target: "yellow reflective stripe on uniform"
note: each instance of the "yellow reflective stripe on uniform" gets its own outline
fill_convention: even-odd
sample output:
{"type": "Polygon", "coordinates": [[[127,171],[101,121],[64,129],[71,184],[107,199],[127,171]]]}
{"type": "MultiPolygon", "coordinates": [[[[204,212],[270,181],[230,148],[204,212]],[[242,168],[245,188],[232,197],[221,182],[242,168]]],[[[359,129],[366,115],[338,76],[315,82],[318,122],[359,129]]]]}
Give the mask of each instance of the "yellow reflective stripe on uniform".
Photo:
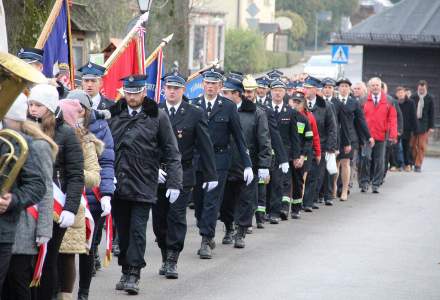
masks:
{"type": "Polygon", "coordinates": [[[313,137],[313,131],[307,131],[305,134],[306,137],[313,137]]]}
{"type": "Polygon", "coordinates": [[[290,197],[286,196],[285,196],[282,197],[282,202],[289,202],[289,204],[291,200],[290,197]]]}
{"type": "Polygon", "coordinates": [[[300,199],[292,199],[291,205],[292,204],[302,204],[303,203],[303,199],[302,198],[300,199]]]}
{"type": "Polygon", "coordinates": [[[265,213],[266,211],[266,207],[262,206],[258,206],[256,210],[257,212],[261,212],[265,213]]]}
{"type": "Polygon", "coordinates": [[[299,122],[297,122],[297,126],[298,132],[299,134],[303,134],[304,132],[305,127],[305,123],[299,122]]]}

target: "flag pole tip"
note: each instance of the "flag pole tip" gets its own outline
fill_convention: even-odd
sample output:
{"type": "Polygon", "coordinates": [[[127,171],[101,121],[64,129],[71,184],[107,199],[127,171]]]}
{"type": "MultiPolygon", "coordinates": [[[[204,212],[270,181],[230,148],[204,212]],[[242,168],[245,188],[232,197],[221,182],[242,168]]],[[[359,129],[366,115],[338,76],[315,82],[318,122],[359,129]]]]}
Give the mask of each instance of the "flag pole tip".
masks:
{"type": "Polygon", "coordinates": [[[162,40],[164,42],[167,44],[171,41],[174,35],[174,33],[171,34],[162,40]]]}

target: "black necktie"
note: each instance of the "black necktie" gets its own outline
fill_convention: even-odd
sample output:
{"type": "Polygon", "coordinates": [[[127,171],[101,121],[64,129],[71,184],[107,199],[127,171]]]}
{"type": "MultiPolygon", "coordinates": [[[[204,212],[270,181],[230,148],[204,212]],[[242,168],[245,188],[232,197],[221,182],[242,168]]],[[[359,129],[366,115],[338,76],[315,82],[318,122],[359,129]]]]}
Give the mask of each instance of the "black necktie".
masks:
{"type": "Polygon", "coordinates": [[[171,107],[170,110],[170,116],[172,120],[175,116],[176,111],[174,107],[171,107]]]}
{"type": "Polygon", "coordinates": [[[212,111],[212,106],[211,102],[208,102],[207,105],[207,109],[206,109],[208,116],[209,116],[212,111]]]}
{"type": "Polygon", "coordinates": [[[308,108],[311,109],[313,108],[312,102],[310,100],[308,103],[308,108]]]}
{"type": "Polygon", "coordinates": [[[277,105],[276,104],[275,109],[276,115],[280,114],[279,113],[279,106],[277,105]]]}
{"type": "Polygon", "coordinates": [[[376,95],[374,95],[374,102],[376,106],[378,103],[378,96],[376,95]]]}
{"type": "Polygon", "coordinates": [[[346,101],[346,100],[347,99],[343,98],[341,100],[344,105],[346,101]]]}
{"type": "Polygon", "coordinates": [[[133,112],[132,110],[131,116],[134,117],[136,116],[138,112],[134,110],[133,112]]]}

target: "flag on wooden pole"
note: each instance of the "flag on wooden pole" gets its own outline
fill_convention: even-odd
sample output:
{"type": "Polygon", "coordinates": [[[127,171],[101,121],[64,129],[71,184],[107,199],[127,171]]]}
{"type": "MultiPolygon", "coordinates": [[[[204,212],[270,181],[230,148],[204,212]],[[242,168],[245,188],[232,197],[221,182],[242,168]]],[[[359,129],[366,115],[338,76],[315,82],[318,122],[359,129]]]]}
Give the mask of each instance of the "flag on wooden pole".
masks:
{"type": "Polygon", "coordinates": [[[46,77],[51,78],[58,74],[61,75],[60,80],[68,86],[70,87],[74,80],[74,72],[72,46],[70,15],[68,0],[56,0],[54,5],[36,44],[35,48],[44,49],[43,62],[43,72],[46,77]]]}

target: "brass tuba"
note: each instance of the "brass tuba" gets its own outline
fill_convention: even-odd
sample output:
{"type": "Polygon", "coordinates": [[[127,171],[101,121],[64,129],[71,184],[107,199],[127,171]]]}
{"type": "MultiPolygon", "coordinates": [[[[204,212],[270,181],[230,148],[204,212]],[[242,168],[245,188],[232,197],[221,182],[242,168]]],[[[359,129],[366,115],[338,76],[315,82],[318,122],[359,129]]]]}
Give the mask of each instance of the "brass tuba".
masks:
{"type": "MultiPolygon", "coordinates": [[[[2,120],[17,97],[29,83],[43,83],[47,82],[46,76],[18,58],[10,54],[4,52],[0,52],[0,120],[2,120]]],[[[0,130],[0,179],[1,183],[0,188],[0,194],[3,195],[9,192],[14,182],[27,158],[28,152],[28,146],[24,138],[18,133],[10,129],[0,130]],[[16,149],[17,145],[19,149],[16,149]]]]}

